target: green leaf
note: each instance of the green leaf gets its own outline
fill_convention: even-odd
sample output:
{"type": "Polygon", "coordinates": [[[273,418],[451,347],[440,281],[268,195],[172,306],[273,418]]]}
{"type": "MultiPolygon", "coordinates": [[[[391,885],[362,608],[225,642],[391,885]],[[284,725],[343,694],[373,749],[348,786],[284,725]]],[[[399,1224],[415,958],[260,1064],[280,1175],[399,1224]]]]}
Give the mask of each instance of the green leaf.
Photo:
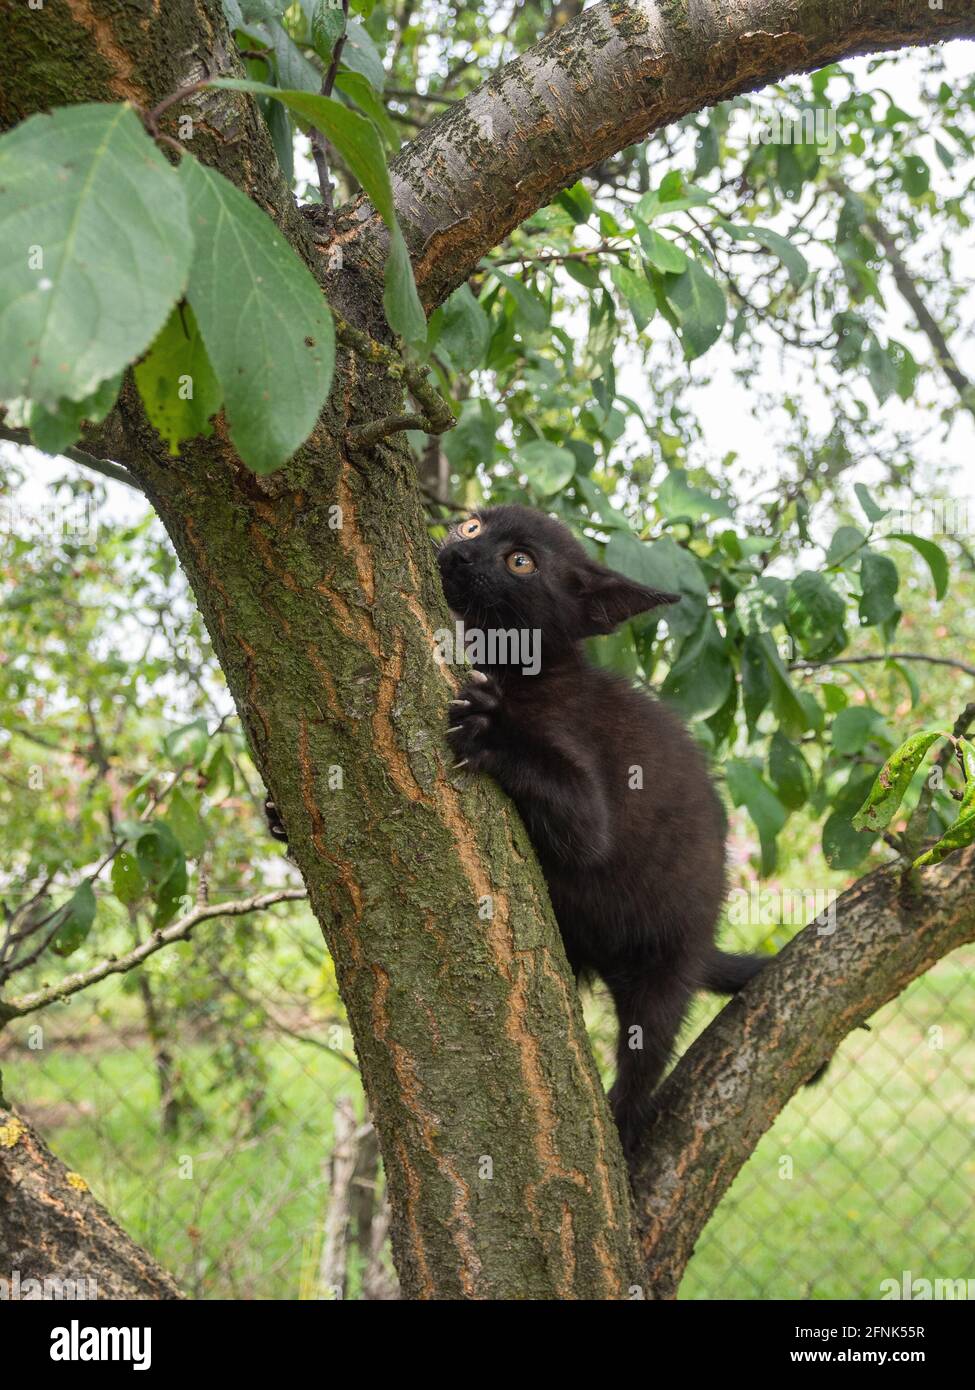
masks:
{"type": "Polygon", "coordinates": [[[539,331],[548,327],[549,321],[549,310],[544,300],[534,291],[514,277],[491,266],[491,272],[497,280],[501,282],[515,301],[518,311],[526,326],[533,331],[539,331]]]}
{"type": "Polygon", "coordinates": [[[864,802],[852,819],[852,824],[855,830],[870,829],[877,833],[889,824],[901,803],[919,766],[930,748],[938,740],[946,736],[942,730],[925,730],[909,738],[894,752],[881,769],[864,802]]]}
{"type": "Polygon", "coordinates": [[[201,717],[171,731],[163,740],[163,748],[167,756],[176,768],[187,766],[198,767],[206,755],[209,737],[206,721],[201,717]]]}
{"type": "Polygon", "coordinates": [[[750,633],[744,639],[741,658],[742,699],[749,736],[754,737],[758,720],[768,705],[772,695],[772,679],[765,656],[764,646],[758,634],[750,633]]]}
{"type": "Polygon", "coordinates": [[[809,768],[795,744],[778,729],[770,741],[768,765],[770,778],[779,798],[788,809],[795,811],[807,801],[812,780],[809,768]]]}
{"type": "Polygon", "coordinates": [[[542,496],[549,496],[561,490],[575,473],[575,459],[570,450],[543,439],[536,439],[518,447],[515,454],[516,465],[525,474],[536,493],[542,496]]]}
{"type": "Polygon", "coordinates": [[[207,836],[201,817],[197,798],[193,798],[180,787],[176,787],[170,795],[165,822],[172,831],[186,856],[195,859],[201,854],[206,844],[207,836]]]}
{"type": "Polygon", "coordinates": [[[786,268],[790,281],[797,291],[803,288],[809,276],[808,264],[799,250],[784,236],[770,229],[757,226],[737,226],[722,219],[720,225],[736,240],[753,239],[777,256],[786,268]]]}
{"type": "Polygon", "coordinates": [[[374,42],[359,20],[351,20],[348,25],[345,44],[342,51],[341,62],[347,67],[365,77],[377,91],[382,91],[385,81],[385,73],[382,58],[374,42]]]}
{"type": "Polygon", "coordinates": [[[875,831],[857,831],[853,825],[853,817],[860,806],[872,781],[872,773],[854,772],[834,800],[833,810],[824,823],[822,835],[823,852],[829,866],[836,870],[849,870],[857,867],[869,852],[876,837],[875,831]]]}
{"type": "Polygon", "coordinates": [[[0,138],[0,317],[0,399],[28,398],[56,412],[59,401],[85,401],[107,380],[115,377],[148,347],[185,287],[193,250],[185,200],[175,171],[156,149],[129,106],[82,104],[34,116],[0,138]]]}
{"type": "Polygon", "coordinates": [[[457,288],[431,319],[431,343],[440,355],[445,355],[450,365],[457,371],[471,371],[482,365],[490,338],[490,325],[487,316],[467,284],[457,288]]]}
{"type": "Polygon", "coordinates": [[[224,748],[219,743],[214,752],[202,769],[206,784],[206,795],[211,805],[217,805],[233,793],[235,782],[234,767],[224,748]]]}
{"type": "Polygon", "coordinates": [[[759,639],[770,674],[772,707],[785,733],[791,736],[798,736],[811,725],[810,713],[801,697],[796,692],[770,633],[761,633],[759,639]]]}
{"type": "Polygon", "coordinates": [[[472,398],[462,402],[460,415],[456,426],[444,436],[443,447],[448,460],[455,469],[470,469],[494,459],[497,433],[501,422],[498,413],[486,398],[472,398]]]}
{"type": "Polygon", "coordinates": [[[861,623],[865,626],[869,626],[886,623],[899,612],[895,599],[899,583],[899,575],[895,564],[889,557],[865,548],[862,553],[860,569],[861,593],[859,608],[861,623]]]}
{"type": "Polygon", "coordinates": [[[655,230],[637,220],[635,225],[645,258],[653,267],[662,273],[682,274],[688,267],[690,263],[688,256],[674,243],[655,230]]]}
{"type": "Polygon", "coordinates": [[[135,856],[123,849],[116,856],[112,864],[111,877],[113,890],[120,901],[127,906],[138,900],[145,890],[145,883],[135,856]]]}
{"type": "Polygon", "coordinates": [[[618,292],[626,302],[632,314],[637,331],[641,333],[656,312],[656,300],[652,286],[644,275],[638,274],[625,266],[617,264],[612,267],[610,274],[613,283],[618,292]]]}
{"type": "Polygon", "coordinates": [[[912,155],[903,161],[900,166],[900,179],[904,189],[911,198],[919,197],[928,191],[930,183],[930,170],[927,164],[920,156],[912,155]]]}
{"type": "Polygon", "coordinates": [[[733,678],[733,668],[723,640],[713,620],[709,618],[698,630],[686,639],[661,688],[661,697],[678,710],[686,719],[711,717],[722,707],[727,699],[733,678]]]}
{"type": "Polygon", "coordinates": [[[426,334],[426,320],[416,289],[409,255],[396,218],[392,190],[381,139],[372,121],[331,98],[300,90],[282,90],[252,81],[236,79],[216,79],[211,85],[249,92],[281,101],[297,115],[320,130],[335,146],[387,225],[391,239],[386,263],[384,305],[390,326],[410,343],[422,342],[426,334]]]}
{"type": "Polygon", "coordinates": [[[594,212],[594,203],[591,195],[582,182],[578,182],[570,188],[562,191],[555,200],[571,217],[575,226],[587,222],[594,212]]]}
{"type": "Polygon", "coordinates": [[[889,532],[887,538],[900,541],[914,548],[925,560],[931,573],[935,588],[936,597],[939,601],[944,598],[949,584],[950,572],[948,559],[941,547],[931,540],[910,533],[898,532],[889,532]]]}
{"type": "Polygon", "coordinates": [[[157,930],[166,925],[178,912],[186,896],[188,883],[185,859],[180,855],[160,885],[156,899],[156,909],[153,920],[153,929],[157,930]]]}
{"type": "Polygon", "coordinates": [[[410,344],[420,344],[425,340],[427,329],[426,318],[417,291],[410,257],[398,223],[394,223],[390,231],[390,243],[385,269],[384,308],[390,327],[410,344]]]}
{"type": "Polygon", "coordinates": [[[29,423],[32,443],[48,454],[60,454],[80,437],[82,422],[100,423],[112,408],[117,398],[122,379],[120,375],[104,381],[91,396],[79,402],[62,400],[53,411],[36,402],[31,408],[29,423]]]}
{"type": "Polygon", "coordinates": [[[253,31],[258,38],[267,43],[274,55],[278,83],[281,88],[300,89],[310,92],[319,91],[321,83],[321,75],[315,65],[309,61],[278,20],[274,18],[254,27],[253,31]]]}
{"type": "Polygon", "coordinates": [[[854,526],[845,525],[839,527],[834,534],[827,551],[826,560],[828,568],[841,568],[852,558],[860,552],[867,542],[863,533],[854,526]]]}
{"type": "Polygon", "coordinates": [[[377,127],[388,148],[394,151],[398,151],[402,143],[398,128],[389,116],[382,99],[368,81],[358,73],[340,70],[335,83],[335,89],[346,94],[377,127]]]}
{"type": "Polygon", "coordinates": [[[321,58],[327,62],[331,59],[336,42],[345,30],[346,18],[341,6],[333,4],[330,0],[319,0],[312,14],[310,29],[314,48],[321,58]]]}
{"type": "Polygon", "coordinates": [[[139,825],[139,832],[135,842],[138,867],[149,884],[157,888],[167,877],[173,868],[183,857],[182,849],[169,827],[161,820],[139,825]]]}
{"type": "Polygon", "coordinates": [[[789,588],[788,604],[790,629],[806,656],[826,658],[835,654],[846,645],[845,617],[846,605],[843,599],[832,587],[824,575],[816,571],[802,571],[793,580],[789,588]]]}
{"type": "Polygon", "coordinates": [[[179,169],[189,204],[197,244],[187,295],[221,390],[232,440],[243,461],[257,473],[271,472],[286,462],[311,433],[329,391],[334,363],[334,330],[330,313],[317,283],[267,216],[228,180],[191,157],[184,157],[179,169]]]}
{"type": "Polygon", "coordinates": [[[878,711],[867,706],[848,706],[838,713],[831,727],[832,743],[838,754],[853,755],[862,752],[870,741],[876,725],[882,721],[882,717],[878,711]]]}
{"type": "Polygon", "coordinates": [[[176,307],[146,357],[134,369],[135,381],[150,421],[167,444],[171,454],[177,455],[181,441],[212,434],[210,419],[222,405],[222,392],[208,357],[191,308],[188,304],[176,307]]]}
{"type": "Polygon", "coordinates": [[[705,516],[712,518],[732,516],[729,505],[722,497],[715,498],[703,489],[692,486],[688,480],[687,470],[673,467],[661,483],[657,496],[657,509],[666,517],[687,516],[695,520],[705,516]]]}
{"type": "Polygon", "coordinates": [[[896,392],[898,384],[898,367],[890,353],[872,333],[867,340],[867,347],[864,358],[871,386],[879,404],[883,405],[890,396],[896,392]]]}
{"type": "Polygon", "coordinates": [[[864,484],[859,482],[854,485],[854,491],[869,522],[873,524],[881,520],[887,513],[887,509],[880,507],[874,500],[864,484]]]}
{"type": "Polygon", "coordinates": [[[745,760],[732,758],[726,765],[726,779],[729,792],[736,806],[745,806],[759,833],[761,848],[761,870],[764,875],[770,874],[776,865],[776,838],[787,818],[787,811],[753,765],[745,760]]]}
{"type": "Polygon", "coordinates": [[[960,814],[937,842],[927,851],[915,859],[912,867],[916,868],[939,863],[951,853],[975,842],[975,807],[964,814],[960,814]]]}
{"type": "Polygon", "coordinates": [[[700,356],[718,339],[725,322],[727,309],[723,290],[699,261],[691,260],[681,275],[666,275],[663,281],[664,293],[679,322],[685,358],[691,360],[700,356]]]}
{"type": "Polygon", "coordinates": [[[63,957],[68,956],[80,947],[88,936],[96,914],[96,899],[90,883],[85,881],[75,891],[67,903],[64,917],[58,930],[51,943],[51,950],[57,955],[63,957]]]}

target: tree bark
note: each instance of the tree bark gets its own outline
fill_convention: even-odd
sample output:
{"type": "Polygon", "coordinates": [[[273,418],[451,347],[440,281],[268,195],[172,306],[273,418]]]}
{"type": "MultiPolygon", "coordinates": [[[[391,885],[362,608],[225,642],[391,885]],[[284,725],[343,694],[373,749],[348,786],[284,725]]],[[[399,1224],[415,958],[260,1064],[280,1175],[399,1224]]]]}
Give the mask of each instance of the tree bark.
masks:
{"type": "Polygon", "coordinates": [[[20,1297],[27,1297],[26,1280],[60,1280],[83,1281],[84,1295],[105,1299],[174,1299],[182,1296],[172,1277],[126,1235],[91,1194],[82,1176],[68,1170],[21,1117],[0,1103],[0,1279],[12,1282],[19,1279],[20,1297]]]}
{"type": "MultiPolygon", "coordinates": [[[[622,1298],[646,1282],[633,1236],[627,1179],[542,879],[523,828],[495,785],[449,772],[441,734],[454,680],[432,661],[433,632],[448,621],[426,534],[412,458],[400,440],[353,452],[349,434],[399,407],[398,389],[377,366],[343,352],[331,397],[311,438],[281,472],[259,479],[240,465],[223,427],[169,459],[128,386],[113,417],[83,446],[129,468],[161,516],[184,566],[333,956],[383,1154],[391,1200],[394,1255],[405,1298],[622,1298]]],[[[433,307],[507,231],[592,163],[687,110],[850,53],[972,32],[972,3],[942,13],[904,1],[692,5],[611,3],[588,9],[428,128],[396,164],[396,190],[425,302],[433,307]]],[[[0,0],[0,31],[13,71],[0,100],[0,122],[7,124],[47,104],[125,97],[146,107],[197,78],[240,71],[216,0],[169,6],[101,0],[48,0],[43,18],[0,0]]],[[[220,169],[272,214],[346,319],[378,338],[385,332],[380,306],[383,239],[377,217],[361,199],[339,214],[344,271],[328,272],[328,249],[294,207],[253,102],[235,92],[206,92],[192,99],[194,153],[220,169]]]]}

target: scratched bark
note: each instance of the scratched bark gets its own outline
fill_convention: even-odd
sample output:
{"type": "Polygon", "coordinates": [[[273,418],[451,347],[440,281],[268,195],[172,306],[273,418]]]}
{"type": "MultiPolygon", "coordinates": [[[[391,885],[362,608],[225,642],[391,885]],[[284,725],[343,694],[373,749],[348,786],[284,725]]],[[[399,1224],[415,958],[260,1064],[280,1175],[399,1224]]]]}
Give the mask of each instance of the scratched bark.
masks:
{"type": "MultiPolygon", "coordinates": [[[[265,779],[277,803],[335,963],[379,1134],[392,1197],[394,1257],[407,1298],[618,1298],[647,1283],[634,1233],[626,1178],[542,880],[523,829],[494,786],[453,776],[441,741],[451,683],[431,659],[432,632],[447,620],[426,536],[412,459],[400,442],[352,455],[345,441],[355,428],[400,407],[398,388],[375,367],[343,355],[332,394],[313,436],[283,471],[260,480],[239,465],[223,428],[170,461],[147,426],[132,390],[85,446],[132,468],[158,511],[186,570],[265,779]]],[[[506,231],[598,159],[686,110],[846,52],[929,40],[972,28],[973,2],[942,13],[899,0],[838,4],[780,2],[745,5],[603,4],[587,9],[428,130],[396,163],[397,196],[426,302],[437,304],[506,231]]],[[[125,97],[145,107],[199,77],[240,72],[218,3],[208,0],[161,6],[151,0],[48,0],[40,13],[0,0],[0,36],[6,55],[0,126],[49,104],[125,97]]],[[[346,318],[379,338],[382,240],[377,217],[360,200],[341,212],[333,240],[324,242],[294,207],[250,100],[222,91],[193,98],[193,152],[219,168],[272,214],[346,318]],[[327,257],[337,239],[343,245],[344,271],[330,276],[327,257]]],[[[728,1163],[747,1154],[742,1130],[728,1163]]],[[[795,989],[796,1009],[820,1008],[795,989]]],[[[702,1221],[709,1194],[694,1190],[702,1221]]]]}

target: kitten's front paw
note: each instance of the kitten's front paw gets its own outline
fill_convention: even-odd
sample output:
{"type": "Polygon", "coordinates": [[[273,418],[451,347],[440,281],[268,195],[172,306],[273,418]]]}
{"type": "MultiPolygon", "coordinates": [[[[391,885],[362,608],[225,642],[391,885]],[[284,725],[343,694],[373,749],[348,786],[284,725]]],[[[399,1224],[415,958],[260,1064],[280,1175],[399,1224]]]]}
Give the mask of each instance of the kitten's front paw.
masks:
{"type": "Polygon", "coordinates": [[[496,680],[476,670],[450,707],[451,724],[447,733],[448,742],[457,759],[457,766],[475,770],[486,768],[491,760],[490,742],[501,706],[501,690],[496,680]]]}

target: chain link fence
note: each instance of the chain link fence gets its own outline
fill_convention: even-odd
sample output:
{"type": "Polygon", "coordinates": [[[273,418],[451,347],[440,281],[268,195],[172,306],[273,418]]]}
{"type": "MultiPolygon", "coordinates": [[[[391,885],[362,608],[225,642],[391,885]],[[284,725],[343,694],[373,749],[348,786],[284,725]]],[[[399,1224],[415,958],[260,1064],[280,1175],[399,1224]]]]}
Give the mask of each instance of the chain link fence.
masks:
{"type": "MultiPolygon", "coordinates": [[[[380,1164],[351,1048],[316,925],[303,904],[276,911],[260,930],[209,923],[193,942],[154,957],[152,967],[108,980],[62,1004],[11,1024],[0,1038],[0,1060],[6,1093],[138,1242],[149,1248],[193,1298],[395,1298],[380,1164]],[[246,973],[229,972],[226,933],[246,955],[246,973]]],[[[959,1279],[971,1274],[975,1045],[970,1026],[975,951],[964,950],[943,961],[844,1043],[822,1083],[797,1095],[759,1145],[703,1234],[680,1294],[694,1299],[882,1298],[916,1279],[959,1279]]],[[[611,1068],[613,1022],[598,993],[586,1006],[599,1063],[611,1068]]],[[[686,1038],[712,1017],[716,1006],[701,1002],[686,1038]]]]}

